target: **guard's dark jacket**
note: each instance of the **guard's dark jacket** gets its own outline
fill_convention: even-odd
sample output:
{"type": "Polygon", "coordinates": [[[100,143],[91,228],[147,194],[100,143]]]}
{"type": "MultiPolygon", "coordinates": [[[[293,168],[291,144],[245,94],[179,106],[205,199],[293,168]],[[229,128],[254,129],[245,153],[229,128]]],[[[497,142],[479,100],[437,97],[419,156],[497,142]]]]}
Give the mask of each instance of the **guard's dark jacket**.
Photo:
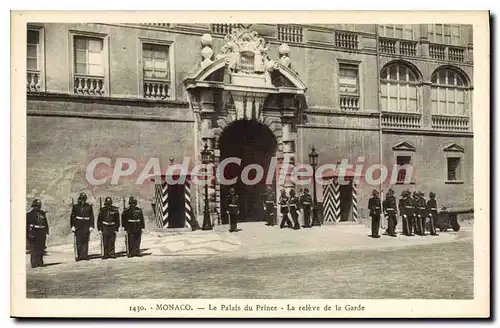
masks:
{"type": "Polygon", "coordinates": [[[94,228],[95,226],[93,208],[91,205],[86,203],[82,204],[78,203],[78,204],[73,205],[71,214],[70,219],[70,223],[71,227],[75,227],[76,230],[86,230],[88,231],[90,227],[94,228]]]}
{"type": "Polygon", "coordinates": [[[106,206],[101,208],[98,215],[97,224],[98,230],[103,232],[103,234],[110,234],[118,231],[120,226],[120,222],[119,209],[114,206],[106,206]]]}
{"type": "Polygon", "coordinates": [[[294,197],[290,197],[288,201],[289,209],[289,210],[292,215],[296,213],[298,211],[299,207],[299,200],[297,196],[292,196],[294,197]]]}
{"type": "Polygon", "coordinates": [[[426,206],[427,214],[432,214],[433,218],[436,220],[437,220],[438,212],[437,203],[436,199],[429,199],[427,202],[426,206]]]}
{"type": "Polygon", "coordinates": [[[129,233],[139,232],[145,228],[145,223],[143,213],[141,208],[137,207],[131,208],[133,207],[127,207],[122,214],[122,225],[125,230],[129,233]]]}
{"type": "Polygon", "coordinates": [[[388,196],[383,202],[383,206],[385,213],[386,211],[388,215],[397,215],[397,209],[396,198],[393,196],[388,196]]]}
{"type": "Polygon", "coordinates": [[[239,199],[238,195],[234,194],[234,195],[229,194],[226,198],[227,211],[228,211],[230,215],[238,215],[239,211],[239,199]]]}
{"type": "Polygon", "coordinates": [[[413,197],[412,199],[413,211],[414,216],[416,217],[422,214],[419,208],[419,200],[421,199],[413,197]]]}
{"type": "Polygon", "coordinates": [[[403,197],[405,198],[401,198],[399,202],[399,209],[400,213],[402,216],[405,215],[408,217],[412,217],[414,212],[413,204],[413,200],[409,197],[403,197]]]}
{"type": "Polygon", "coordinates": [[[300,198],[300,202],[301,206],[305,211],[309,211],[311,210],[312,202],[312,198],[310,194],[303,194],[300,198]]]}
{"type": "Polygon", "coordinates": [[[289,201],[289,197],[285,195],[281,195],[280,198],[279,202],[280,206],[280,210],[282,214],[285,214],[289,212],[288,201],[289,201]]]}
{"type": "Polygon", "coordinates": [[[32,210],[26,213],[27,223],[27,235],[31,238],[35,237],[40,234],[45,234],[45,235],[49,234],[49,228],[48,221],[46,216],[46,212],[42,210],[36,210],[32,209],[32,210]]]}
{"type": "Polygon", "coordinates": [[[270,213],[274,212],[276,199],[275,194],[273,191],[268,191],[265,193],[264,200],[264,201],[266,212],[270,213]]]}
{"type": "Polygon", "coordinates": [[[427,216],[426,204],[426,200],[422,197],[418,199],[416,203],[417,203],[417,205],[416,212],[423,218],[427,216]]]}
{"type": "Polygon", "coordinates": [[[370,211],[369,216],[381,215],[381,203],[380,198],[375,198],[373,197],[369,199],[368,208],[370,211]]]}

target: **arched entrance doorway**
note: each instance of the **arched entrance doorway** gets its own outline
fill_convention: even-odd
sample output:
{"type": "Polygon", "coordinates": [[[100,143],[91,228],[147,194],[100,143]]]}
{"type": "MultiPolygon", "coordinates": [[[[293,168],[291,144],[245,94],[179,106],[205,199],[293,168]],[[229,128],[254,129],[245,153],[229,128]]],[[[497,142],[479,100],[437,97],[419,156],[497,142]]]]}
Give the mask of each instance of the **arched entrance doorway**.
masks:
{"type": "MultiPolygon", "coordinates": [[[[262,202],[263,196],[266,186],[266,179],[272,157],[275,156],[277,148],[277,139],[269,128],[255,120],[237,120],[228,125],[222,132],[219,139],[220,159],[221,162],[228,157],[235,157],[241,160],[241,165],[231,164],[227,165],[224,172],[224,177],[227,179],[237,178],[237,182],[233,185],[221,185],[220,187],[222,218],[222,224],[228,223],[225,204],[225,200],[230,188],[234,187],[236,192],[240,197],[240,213],[239,222],[263,221],[265,220],[262,202]],[[261,180],[255,185],[247,185],[242,182],[241,175],[242,169],[251,164],[256,164],[261,166],[264,170],[264,174],[261,180]]],[[[252,170],[249,175],[250,180],[255,179],[255,170],[252,170]]],[[[273,178],[273,190],[275,187],[275,182],[273,178]]]]}

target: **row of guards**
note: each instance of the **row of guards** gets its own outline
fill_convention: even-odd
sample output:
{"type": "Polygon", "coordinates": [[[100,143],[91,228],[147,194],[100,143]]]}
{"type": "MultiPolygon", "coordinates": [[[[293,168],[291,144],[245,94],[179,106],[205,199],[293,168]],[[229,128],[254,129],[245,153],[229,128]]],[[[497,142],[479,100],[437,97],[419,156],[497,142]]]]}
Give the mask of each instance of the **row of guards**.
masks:
{"type": "MultiPolygon", "coordinates": [[[[192,176],[190,171],[182,173],[178,170],[167,176],[176,182],[179,179],[184,180],[184,184],[168,184],[166,175],[162,175],[151,179],[155,184],[155,196],[152,204],[155,221],[158,228],[190,228],[195,231],[200,228],[199,224],[196,219],[193,212],[191,187],[192,181],[192,176]]],[[[358,186],[355,182],[355,173],[351,170],[344,171],[344,179],[348,182],[344,184],[339,183],[339,172],[331,170],[323,173],[323,200],[322,210],[323,222],[328,223],[351,220],[358,221],[358,186]]]]}

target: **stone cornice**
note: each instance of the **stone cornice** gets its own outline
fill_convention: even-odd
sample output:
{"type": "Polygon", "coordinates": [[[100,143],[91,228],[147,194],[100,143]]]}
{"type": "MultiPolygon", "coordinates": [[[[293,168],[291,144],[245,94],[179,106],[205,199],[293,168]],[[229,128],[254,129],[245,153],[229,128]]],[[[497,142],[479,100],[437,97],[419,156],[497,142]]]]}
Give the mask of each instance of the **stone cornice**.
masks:
{"type": "Polygon", "coordinates": [[[47,110],[27,110],[27,116],[52,117],[80,118],[89,119],[121,120],[136,121],[163,122],[188,123],[193,123],[195,120],[187,119],[183,119],[161,116],[157,115],[131,114],[120,113],[98,112],[88,112],[69,111],[47,110]]]}
{"type": "Polygon", "coordinates": [[[149,107],[172,108],[184,108],[188,109],[189,105],[187,101],[183,101],[167,99],[163,100],[152,100],[135,97],[136,98],[114,97],[103,97],[85,96],[62,93],[43,92],[45,93],[27,93],[27,100],[54,101],[66,101],[86,103],[111,104],[124,105],[129,106],[134,105],[140,107],[149,107]]]}

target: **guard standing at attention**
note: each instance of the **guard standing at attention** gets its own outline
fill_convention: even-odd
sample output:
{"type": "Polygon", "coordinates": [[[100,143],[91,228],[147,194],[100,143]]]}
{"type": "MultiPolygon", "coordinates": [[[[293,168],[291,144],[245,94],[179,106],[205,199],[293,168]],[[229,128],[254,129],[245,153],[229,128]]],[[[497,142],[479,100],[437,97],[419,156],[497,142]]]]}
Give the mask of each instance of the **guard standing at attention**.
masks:
{"type": "Polygon", "coordinates": [[[369,215],[370,215],[372,220],[371,225],[372,234],[371,235],[372,238],[380,238],[379,231],[380,221],[381,207],[381,203],[378,192],[377,190],[373,190],[372,194],[372,198],[369,199],[368,208],[370,211],[369,215]]]}
{"type": "Polygon", "coordinates": [[[226,199],[226,203],[228,210],[228,214],[230,226],[230,232],[237,232],[237,226],[239,211],[239,198],[237,194],[235,193],[235,189],[231,187],[229,190],[229,193],[226,199]]]}
{"type": "Polygon", "coordinates": [[[407,236],[413,236],[413,202],[410,196],[410,191],[406,190],[402,192],[402,197],[399,202],[399,210],[402,217],[403,233],[407,236]]]}
{"type": "Polygon", "coordinates": [[[280,224],[280,228],[282,229],[286,226],[287,228],[291,228],[292,224],[289,218],[288,219],[289,207],[289,203],[288,205],[289,198],[287,195],[285,190],[283,189],[280,196],[279,202],[280,206],[280,210],[282,217],[281,223],[280,224]]]}
{"type": "Polygon", "coordinates": [[[129,202],[129,207],[126,208],[122,214],[122,225],[127,234],[128,244],[128,257],[140,257],[140,246],[141,242],[142,232],[145,227],[145,223],[143,214],[142,209],[137,206],[137,201],[135,197],[130,197],[129,202]]]}
{"type": "Polygon", "coordinates": [[[41,201],[38,199],[34,199],[31,206],[33,208],[26,214],[27,222],[27,232],[30,245],[30,263],[32,268],[44,266],[43,257],[45,251],[46,237],[49,233],[48,221],[46,216],[46,212],[41,209],[42,205],[41,201]]]}
{"type": "Polygon", "coordinates": [[[311,214],[312,198],[307,188],[304,189],[304,194],[301,196],[300,201],[301,206],[303,210],[304,219],[304,223],[303,227],[306,228],[311,228],[311,217],[310,219],[311,214]]]}
{"type": "Polygon", "coordinates": [[[388,225],[387,232],[389,236],[396,237],[395,226],[396,228],[397,222],[397,208],[396,199],[394,196],[394,191],[391,189],[389,189],[387,195],[386,199],[383,202],[383,207],[386,217],[387,215],[388,221],[388,225]]]}
{"type": "Polygon", "coordinates": [[[291,189],[289,193],[290,195],[288,202],[289,206],[289,210],[292,217],[293,223],[293,229],[296,230],[300,229],[300,224],[298,220],[299,212],[299,200],[295,193],[295,189],[291,189]]]}
{"type": "Polygon", "coordinates": [[[419,223],[421,231],[421,235],[425,237],[426,227],[426,222],[427,214],[426,205],[426,201],[424,197],[424,193],[420,190],[418,193],[419,200],[418,198],[418,210],[420,217],[420,223],[419,223]]]}
{"type": "Polygon", "coordinates": [[[119,231],[120,223],[119,211],[117,207],[113,206],[113,203],[111,197],[105,197],[104,207],[100,209],[98,216],[97,223],[98,233],[102,234],[103,242],[103,259],[115,258],[115,249],[116,233],[119,231]]]}
{"type": "Polygon", "coordinates": [[[267,224],[268,226],[272,226],[276,225],[276,214],[275,216],[276,208],[276,197],[275,193],[272,188],[273,187],[269,185],[267,188],[264,198],[264,206],[266,217],[267,224]]]}
{"type": "Polygon", "coordinates": [[[430,192],[429,197],[430,198],[427,202],[426,207],[427,213],[430,220],[430,234],[434,236],[438,236],[436,229],[436,224],[438,216],[437,207],[436,195],[434,192],[430,192]]]}
{"type": "Polygon", "coordinates": [[[76,261],[85,260],[89,260],[88,253],[88,246],[90,234],[93,230],[95,226],[95,222],[93,210],[92,205],[87,203],[87,196],[85,193],[81,193],[78,198],[77,204],[73,204],[70,219],[71,230],[75,235],[76,239],[76,243],[77,253],[76,261]]]}
{"type": "Polygon", "coordinates": [[[414,223],[415,233],[421,236],[423,235],[422,226],[422,213],[420,201],[419,191],[414,191],[413,196],[413,200],[414,223]]]}

